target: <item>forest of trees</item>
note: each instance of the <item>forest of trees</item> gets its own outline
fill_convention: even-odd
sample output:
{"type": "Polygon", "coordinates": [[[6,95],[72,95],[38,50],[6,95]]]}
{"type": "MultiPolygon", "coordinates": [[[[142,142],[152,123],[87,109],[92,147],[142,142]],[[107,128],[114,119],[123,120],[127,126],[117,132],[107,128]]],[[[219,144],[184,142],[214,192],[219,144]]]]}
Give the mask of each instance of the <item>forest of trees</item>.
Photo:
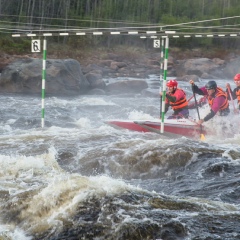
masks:
{"type": "MultiPolygon", "coordinates": [[[[121,28],[157,26],[174,26],[174,24],[192,22],[200,22],[201,20],[214,19],[214,21],[198,23],[199,24],[183,28],[182,26],[176,30],[192,31],[196,31],[196,26],[200,27],[198,31],[206,31],[207,27],[214,26],[219,27],[217,31],[238,31],[240,21],[239,17],[240,8],[240,4],[239,0],[40,0],[0,0],[0,41],[15,32],[50,29],[54,30],[59,29],[68,29],[113,28],[121,28]],[[227,18],[235,16],[234,18],[227,18]]],[[[138,44],[138,41],[132,41],[123,36],[117,39],[110,36],[100,38],[94,43],[99,44],[138,44]]],[[[202,45],[221,44],[225,44],[225,47],[236,47],[240,44],[238,39],[213,39],[211,40],[202,41],[202,45]]],[[[65,38],[56,38],[53,40],[64,43],[73,42],[71,37],[65,38]]],[[[175,40],[173,44],[184,46],[188,40],[175,40]]],[[[78,41],[78,44],[86,44],[90,41],[78,41]]]]}

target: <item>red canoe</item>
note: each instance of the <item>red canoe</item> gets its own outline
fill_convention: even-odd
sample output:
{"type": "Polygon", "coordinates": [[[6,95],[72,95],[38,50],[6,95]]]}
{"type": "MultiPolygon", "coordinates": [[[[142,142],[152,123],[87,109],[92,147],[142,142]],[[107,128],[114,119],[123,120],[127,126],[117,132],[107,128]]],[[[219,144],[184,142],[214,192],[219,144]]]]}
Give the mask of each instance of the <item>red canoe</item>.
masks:
{"type": "MultiPolygon", "coordinates": [[[[192,138],[199,138],[200,134],[206,134],[206,133],[203,127],[201,131],[200,125],[199,125],[195,122],[188,119],[166,119],[164,122],[164,133],[163,135],[171,137],[179,137],[184,136],[192,138]]],[[[127,129],[129,130],[141,132],[153,132],[161,134],[160,131],[161,124],[161,120],[107,120],[109,121],[104,122],[114,127],[127,129]]]]}

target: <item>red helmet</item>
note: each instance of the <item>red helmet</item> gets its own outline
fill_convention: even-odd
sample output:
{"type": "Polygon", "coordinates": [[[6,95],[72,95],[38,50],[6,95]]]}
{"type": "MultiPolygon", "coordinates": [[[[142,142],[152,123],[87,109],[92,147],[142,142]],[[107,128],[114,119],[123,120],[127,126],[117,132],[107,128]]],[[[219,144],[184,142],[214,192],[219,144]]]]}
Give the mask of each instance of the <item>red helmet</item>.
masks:
{"type": "Polygon", "coordinates": [[[235,75],[234,80],[235,81],[240,81],[240,74],[239,73],[235,75]]]}
{"type": "Polygon", "coordinates": [[[169,80],[167,83],[167,87],[177,87],[178,83],[176,80],[169,80]]]}

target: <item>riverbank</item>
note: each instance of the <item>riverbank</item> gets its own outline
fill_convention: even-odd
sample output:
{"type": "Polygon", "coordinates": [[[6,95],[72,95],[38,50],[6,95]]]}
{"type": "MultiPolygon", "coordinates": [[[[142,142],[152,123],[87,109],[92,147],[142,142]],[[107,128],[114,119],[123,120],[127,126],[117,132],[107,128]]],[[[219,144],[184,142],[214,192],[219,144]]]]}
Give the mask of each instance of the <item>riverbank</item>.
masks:
{"type": "MultiPolygon", "coordinates": [[[[46,70],[47,74],[47,92],[51,94],[65,94],[69,95],[84,94],[105,94],[113,92],[126,91],[129,89],[137,89],[139,92],[148,86],[143,85],[143,81],[153,75],[158,75],[163,74],[161,66],[163,62],[161,55],[160,49],[151,49],[149,50],[122,46],[117,48],[105,48],[78,50],[53,48],[49,47],[47,58],[46,70]],[[123,82],[110,85],[107,79],[114,79],[112,78],[128,80],[123,82]],[[140,81],[131,82],[131,77],[140,81]],[[134,83],[134,87],[130,84],[134,83]]],[[[168,58],[167,76],[176,78],[179,81],[188,81],[193,78],[196,82],[200,79],[232,79],[236,74],[240,72],[240,58],[236,51],[235,53],[213,49],[206,51],[200,49],[185,50],[177,48],[172,48],[169,53],[168,58]]],[[[42,53],[31,54],[22,55],[14,55],[2,54],[0,86],[1,93],[24,93],[31,94],[39,92],[42,79],[42,53]]]]}
{"type": "MultiPolygon", "coordinates": [[[[134,63],[142,62],[147,59],[152,59],[158,65],[161,60],[160,57],[160,49],[147,49],[128,46],[118,46],[114,48],[108,48],[100,47],[96,48],[76,49],[71,48],[68,46],[52,46],[50,45],[47,54],[47,59],[63,59],[70,58],[79,61],[84,68],[90,64],[97,64],[101,61],[110,58],[117,59],[115,60],[136,64],[134,63]]],[[[171,66],[173,60],[181,60],[201,58],[207,58],[212,59],[217,58],[228,61],[237,57],[240,56],[240,50],[223,49],[215,48],[207,49],[199,48],[191,49],[169,48],[169,61],[171,66]]],[[[0,72],[9,64],[14,61],[18,59],[31,58],[42,58],[42,53],[36,53],[26,52],[25,54],[1,52],[0,57],[0,72]]]]}

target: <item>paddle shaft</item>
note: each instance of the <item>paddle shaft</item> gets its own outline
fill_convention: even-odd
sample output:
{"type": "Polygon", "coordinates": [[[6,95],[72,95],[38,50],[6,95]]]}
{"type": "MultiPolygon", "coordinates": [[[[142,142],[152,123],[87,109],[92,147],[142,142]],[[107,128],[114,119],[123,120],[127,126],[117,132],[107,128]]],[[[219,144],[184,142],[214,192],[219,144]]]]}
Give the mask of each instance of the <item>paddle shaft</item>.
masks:
{"type": "Polygon", "coordinates": [[[197,102],[195,93],[193,93],[194,98],[197,112],[199,120],[200,120],[200,116],[198,107],[198,103],[197,102]]]}
{"type": "Polygon", "coordinates": [[[187,101],[189,102],[194,96],[193,94],[187,101]]]}
{"type": "Polygon", "coordinates": [[[235,113],[236,111],[236,110],[235,106],[231,92],[229,85],[227,88],[230,96],[233,107],[235,113]]]}
{"type": "MultiPolygon", "coordinates": [[[[197,111],[198,117],[199,121],[200,120],[200,116],[199,112],[198,105],[196,98],[196,93],[195,95],[193,84],[192,85],[192,90],[194,98],[197,111]]],[[[203,134],[203,131],[201,123],[200,126],[200,133],[203,134]]]]}

